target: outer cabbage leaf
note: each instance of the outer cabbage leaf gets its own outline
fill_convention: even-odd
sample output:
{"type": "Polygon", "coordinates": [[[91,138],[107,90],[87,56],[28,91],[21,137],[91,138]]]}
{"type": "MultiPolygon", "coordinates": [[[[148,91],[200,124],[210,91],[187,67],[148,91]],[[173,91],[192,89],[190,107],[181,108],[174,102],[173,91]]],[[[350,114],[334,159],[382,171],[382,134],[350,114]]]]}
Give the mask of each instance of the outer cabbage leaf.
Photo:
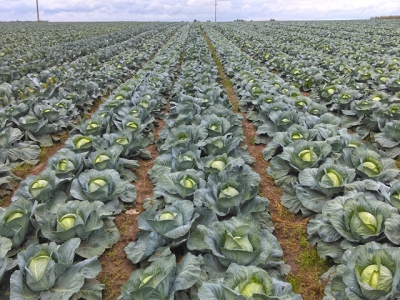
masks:
{"type": "Polygon", "coordinates": [[[242,266],[232,263],[224,275],[223,279],[206,282],[205,281],[199,290],[199,299],[206,299],[220,300],[231,299],[260,299],[270,300],[274,299],[297,300],[302,300],[301,296],[294,293],[290,284],[271,277],[265,270],[252,266],[242,266]]]}
{"type": "Polygon", "coordinates": [[[184,171],[166,174],[165,174],[158,179],[158,183],[154,191],[154,195],[156,198],[163,197],[167,203],[172,203],[175,201],[183,199],[190,199],[194,192],[205,185],[204,177],[204,173],[193,169],[189,169],[184,171]]]}
{"type": "Polygon", "coordinates": [[[187,253],[177,265],[176,261],[176,257],[172,254],[154,261],[145,269],[138,269],[133,272],[129,280],[121,287],[122,299],[173,299],[174,293],[177,291],[187,289],[194,285],[199,280],[199,276],[201,272],[201,267],[202,261],[201,257],[196,257],[189,253],[187,253]]]}
{"type": "MultiPolygon", "coordinates": [[[[351,242],[355,246],[358,244],[363,244],[372,240],[383,242],[386,239],[395,244],[400,244],[399,235],[395,228],[400,225],[400,216],[395,208],[383,202],[371,199],[367,199],[363,193],[351,192],[342,197],[338,197],[326,203],[322,210],[322,214],[309,222],[308,233],[312,236],[309,238],[317,242],[322,241],[326,247],[331,247],[333,252],[340,252],[340,250],[333,250],[337,247],[347,247],[347,245],[342,243],[336,243],[343,241],[351,242]]],[[[344,252],[346,248],[342,248],[342,252],[344,252]]],[[[339,257],[334,257],[337,261],[339,257]]]]}
{"type": "Polygon", "coordinates": [[[374,242],[370,242],[347,251],[343,256],[342,265],[338,265],[336,274],[326,291],[326,295],[323,299],[327,300],[332,299],[358,300],[365,299],[371,300],[382,299],[395,299],[400,292],[398,288],[400,277],[399,271],[397,266],[400,258],[400,253],[398,248],[388,247],[374,242]]]}
{"type": "Polygon", "coordinates": [[[86,279],[94,278],[100,272],[101,268],[100,262],[96,258],[85,260],[73,265],[75,251],[81,242],[78,238],[73,238],[59,247],[55,243],[45,244],[32,244],[24,251],[18,253],[18,260],[19,270],[14,272],[11,278],[11,288],[10,299],[50,299],[54,298],[66,300],[70,299],[74,294],[79,292],[86,279]]]}
{"type": "Polygon", "coordinates": [[[42,235],[49,240],[54,242],[61,243],[78,236],[82,242],[75,252],[79,255],[86,258],[90,258],[101,255],[104,251],[118,241],[120,236],[118,230],[113,222],[111,218],[107,218],[110,214],[103,203],[99,201],[92,202],[86,201],[71,201],[64,204],[56,205],[52,207],[50,211],[37,211],[36,218],[42,226],[41,231],[42,235]]]}
{"type": "Polygon", "coordinates": [[[111,211],[116,211],[119,205],[118,200],[129,203],[134,201],[136,197],[136,190],[134,186],[128,182],[121,179],[119,174],[116,170],[108,169],[101,171],[91,169],[80,174],[78,178],[74,179],[72,182],[70,193],[76,199],[84,201],[85,200],[93,202],[94,201],[100,200],[105,203],[107,208],[111,211]]]}
{"type": "Polygon", "coordinates": [[[211,251],[214,256],[225,266],[229,266],[233,262],[242,265],[250,265],[259,266],[263,268],[273,268],[283,265],[282,256],[282,251],[275,237],[269,231],[261,229],[257,221],[243,217],[234,217],[226,221],[213,223],[208,227],[199,225],[194,233],[189,238],[187,242],[187,247],[191,250],[195,250],[202,251],[206,250],[211,251]]]}

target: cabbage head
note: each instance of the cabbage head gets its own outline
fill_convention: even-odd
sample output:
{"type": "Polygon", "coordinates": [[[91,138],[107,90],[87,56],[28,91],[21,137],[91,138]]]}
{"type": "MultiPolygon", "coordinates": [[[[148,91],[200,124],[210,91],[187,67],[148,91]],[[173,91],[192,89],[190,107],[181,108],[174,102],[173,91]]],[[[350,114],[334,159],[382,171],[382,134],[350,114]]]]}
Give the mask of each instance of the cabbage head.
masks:
{"type": "Polygon", "coordinates": [[[266,160],[270,160],[278,151],[278,150],[295,142],[303,140],[314,140],[317,134],[317,131],[313,129],[309,129],[304,126],[296,124],[292,124],[285,132],[277,132],[274,136],[273,140],[267,144],[265,149],[263,151],[263,158],[266,160]]]}
{"type": "Polygon", "coordinates": [[[232,263],[227,270],[223,278],[219,282],[213,281],[208,281],[203,283],[199,290],[199,298],[202,299],[218,300],[233,299],[254,299],[298,300],[303,298],[299,295],[295,294],[292,290],[291,284],[275,278],[269,275],[268,272],[260,268],[252,266],[243,266],[232,263]]]}
{"type": "Polygon", "coordinates": [[[12,202],[10,206],[6,209],[0,208],[0,236],[9,238],[12,242],[13,248],[17,248],[25,241],[27,237],[32,231],[31,217],[35,210],[36,204],[24,199],[20,199],[20,200],[12,202]]]}
{"type": "Polygon", "coordinates": [[[204,179],[205,175],[202,171],[198,171],[194,169],[188,169],[188,170],[172,173],[162,175],[158,179],[158,183],[154,191],[154,198],[164,198],[167,203],[172,203],[178,200],[189,199],[189,200],[193,198],[193,194],[200,188],[204,187],[205,183],[204,179]]]}
{"type": "Polygon", "coordinates": [[[157,182],[159,177],[169,173],[173,173],[190,169],[198,169],[201,165],[200,158],[201,152],[195,145],[189,145],[185,147],[173,147],[170,149],[170,153],[167,153],[160,155],[155,159],[153,168],[149,171],[149,175],[153,182],[157,182]]]}
{"type": "Polygon", "coordinates": [[[232,170],[228,169],[218,173],[213,173],[208,176],[208,181],[206,186],[196,191],[194,195],[194,201],[197,207],[204,206],[211,209],[217,214],[221,216],[224,216],[228,214],[248,214],[257,211],[257,209],[264,210],[268,202],[262,200],[263,198],[257,196],[260,180],[260,176],[255,172],[246,164],[242,165],[238,164],[232,170]],[[252,209],[248,209],[251,205],[252,209]]]}
{"type": "Polygon", "coordinates": [[[207,138],[208,134],[207,129],[202,126],[197,126],[191,125],[187,126],[185,125],[181,125],[171,129],[169,134],[161,148],[162,151],[169,151],[172,147],[177,146],[183,146],[191,144],[196,144],[200,143],[199,145],[207,138]]]}
{"type": "Polygon", "coordinates": [[[325,141],[298,141],[286,147],[284,147],[282,153],[272,158],[269,166],[267,170],[268,174],[272,176],[275,180],[281,178],[287,175],[292,171],[297,173],[305,169],[318,167],[321,163],[332,151],[332,147],[325,141]]]}
{"type": "Polygon", "coordinates": [[[232,263],[257,266],[264,268],[271,268],[283,265],[282,256],[282,251],[278,242],[274,236],[267,230],[262,229],[257,221],[247,217],[234,217],[225,221],[212,223],[209,226],[199,225],[194,233],[191,234],[187,242],[187,246],[189,250],[195,250],[203,252],[210,252],[219,260],[221,264],[227,267],[232,263]]]}
{"type": "Polygon", "coordinates": [[[298,200],[298,203],[292,203],[288,201],[285,201],[285,197],[281,199],[282,203],[292,211],[292,206],[299,206],[300,204],[307,209],[316,213],[320,213],[324,204],[333,197],[341,193],[344,189],[345,185],[352,182],[356,175],[355,170],[332,163],[324,163],[318,168],[308,168],[301,171],[298,176],[299,184],[294,185],[294,191],[298,200]]]}
{"type": "Polygon", "coordinates": [[[336,260],[339,260],[341,255],[349,244],[353,245],[364,244],[370,241],[390,242],[397,245],[400,245],[400,235],[397,228],[400,226],[400,216],[397,209],[388,204],[375,199],[371,196],[367,198],[364,193],[350,192],[345,195],[326,202],[322,209],[322,214],[309,222],[308,229],[309,235],[318,235],[318,251],[321,256],[330,256],[336,260]]]}
{"type": "Polygon", "coordinates": [[[10,299],[20,300],[25,299],[55,299],[68,300],[72,297],[81,298],[80,292],[87,292],[92,293],[92,297],[96,296],[101,298],[101,290],[104,286],[97,283],[94,279],[101,270],[101,266],[96,257],[84,260],[74,264],[75,251],[79,246],[80,242],[80,238],[74,238],[57,247],[56,243],[44,244],[32,244],[25,250],[18,254],[18,263],[19,269],[12,274],[11,279],[11,286],[10,299]]]}
{"type": "Polygon", "coordinates": [[[67,198],[65,193],[62,191],[60,191],[60,186],[61,180],[57,178],[54,171],[46,170],[37,175],[31,175],[26,178],[26,180],[22,181],[18,190],[14,194],[11,201],[15,201],[19,199],[27,199],[31,201],[36,201],[40,204],[44,204],[47,206],[51,206],[53,202],[63,201],[67,198]]]}
{"type": "Polygon", "coordinates": [[[88,158],[85,161],[86,166],[91,169],[95,169],[99,171],[109,169],[113,169],[119,172],[122,178],[128,181],[136,181],[137,179],[136,174],[131,170],[139,168],[139,163],[135,160],[128,159],[120,157],[123,151],[123,147],[119,145],[109,147],[108,149],[101,149],[90,153],[88,158]]]}
{"type": "Polygon", "coordinates": [[[73,136],[72,136],[67,140],[65,144],[66,148],[67,148],[77,153],[87,152],[92,150],[93,148],[93,142],[95,137],[93,136],[86,136],[78,134],[73,136]]]}
{"type": "Polygon", "coordinates": [[[84,155],[80,153],[75,153],[68,149],[62,149],[56,153],[56,154],[49,158],[47,165],[47,169],[54,171],[57,177],[64,179],[71,179],[80,174],[84,166],[83,161],[84,155]]]}
{"type": "Polygon", "coordinates": [[[93,202],[85,201],[71,201],[64,204],[59,204],[54,206],[48,211],[37,211],[36,218],[42,226],[41,229],[41,234],[49,240],[58,243],[62,243],[76,237],[81,238],[81,243],[75,252],[82,257],[91,258],[95,256],[99,256],[108,248],[118,241],[120,236],[117,228],[110,217],[109,219],[110,212],[106,208],[103,202],[97,201],[93,202]]]}
{"type": "Polygon", "coordinates": [[[133,263],[137,263],[145,259],[154,253],[156,249],[163,246],[176,247],[185,242],[189,235],[194,229],[197,224],[196,220],[201,219],[204,225],[216,220],[216,216],[210,211],[203,208],[194,208],[193,202],[186,200],[182,200],[173,203],[172,205],[167,205],[164,209],[158,210],[147,210],[140,215],[138,222],[138,226],[140,230],[136,237],[138,241],[129,243],[125,248],[126,255],[133,263]]]}
{"type": "Polygon", "coordinates": [[[79,177],[73,180],[70,191],[72,197],[82,201],[86,200],[91,202],[96,201],[100,201],[105,203],[108,210],[115,212],[119,208],[119,200],[130,203],[136,199],[136,190],[134,186],[128,182],[121,179],[119,174],[116,170],[108,169],[101,171],[90,169],[92,170],[87,170],[79,175],[79,177]]]}
{"type": "Polygon", "coordinates": [[[396,181],[393,181],[389,191],[388,192],[386,196],[388,202],[393,206],[400,210],[400,181],[398,180],[394,180],[396,181]]]}
{"type": "Polygon", "coordinates": [[[400,260],[400,251],[398,247],[389,247],[375,242],[371,242],[364,245],[361,245],[345,252],[343,256],[342,263],[336,269],[336,275],[326,288],[324,300],[364,300],[397,299],[400,292],[399,286],[400,276],[399,264],[400,260]]]}
{"type": "Polygon", "coordinates": [[[174,296],[177,292],[189,289],[198,282],[202,271],[201,267],[203,263],[201,256],[197,257],[187,252],[179,262],[173,253],[155,260],[145,268],[136,269],[131,275],[128,281],[121,287],[121,300],[139,299],[143,300],[164,299],[176,299],[174,296]]]}
{"type": "Polygon", "coordinates": [[[350,159],[353,166],[357,171],[358,175],[363,178],[371,179],[382,182],[386,183],[392,181],[399,173],[399,171],[396,167],[395,161],[393,159],[387,158],[382,157],[378,152],[371,150],[367,149],[364,147],[359,147],[354,149],[351,153],[350,159]]]}
{"type": "Polygon", "coordinates": [[[384,128],[383,127],[383,132],[374,135],[374,139],[384,150],[388,157],[395,159],[400,155],[400,121],[395,121],[395,120],[391,122],[387,122],[384,128]]]}

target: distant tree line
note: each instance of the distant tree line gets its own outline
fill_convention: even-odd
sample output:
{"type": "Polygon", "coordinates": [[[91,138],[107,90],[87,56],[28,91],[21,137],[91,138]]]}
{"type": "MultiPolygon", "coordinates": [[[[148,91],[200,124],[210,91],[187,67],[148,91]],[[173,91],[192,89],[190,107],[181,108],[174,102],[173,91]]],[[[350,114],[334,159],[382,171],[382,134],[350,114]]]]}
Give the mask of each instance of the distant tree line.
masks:
{"type": "Polygon", "coordinates": [[[383,19],[400,19],[400,15],[392,15],[388,16],[377,16],[369,18],[372,20],[383,19]]]}

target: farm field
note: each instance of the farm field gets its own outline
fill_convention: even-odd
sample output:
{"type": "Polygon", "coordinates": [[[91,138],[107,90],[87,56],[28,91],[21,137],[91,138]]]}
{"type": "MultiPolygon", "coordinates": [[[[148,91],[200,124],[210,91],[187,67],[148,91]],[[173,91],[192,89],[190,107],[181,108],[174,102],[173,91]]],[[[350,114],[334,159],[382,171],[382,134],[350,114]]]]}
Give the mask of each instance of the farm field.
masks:
{"type": "Polygon", "coordinates": [[[189,23],[138,22],[104,23],[0,23],[0,276],[0,299],[260,299],[311,300],[400,299],[400,158],[400,53],[398,20],[364,20],[360,21],[189,23]]]}

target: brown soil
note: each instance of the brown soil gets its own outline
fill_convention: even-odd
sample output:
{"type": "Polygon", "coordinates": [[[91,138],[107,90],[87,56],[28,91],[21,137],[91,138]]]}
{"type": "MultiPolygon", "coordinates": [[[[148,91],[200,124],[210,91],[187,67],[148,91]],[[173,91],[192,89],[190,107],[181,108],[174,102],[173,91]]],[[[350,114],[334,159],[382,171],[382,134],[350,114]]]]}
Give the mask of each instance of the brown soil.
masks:
{"type": "MultiPolygon", "coordinates": [[[[67,133],[58,135],[58,134],[52,135],[60,138],[60,141],[56,143],[52,146],[47,148],[42,148],[41,154],[38,156],[39,162],[36,166],[27,165],[12,171],[15,175],[23,180],[30,175],[37,175],[43,171],[46,167],[49,158],[55,154],[56,152],[64,147],[65,142],[68,138],[69,130],[67,133]]],[[[87,119],[91,118],[92,114],[96,112],[99,108],[101,104],[105,101],[112,92],[113,91],[109,91],[108,93],[95,99],[88,113],[81,116],[87,119]]],[[[11,203],[11,198],[15,191],[20,186],[16,181],[15,186],[13,191],[2,190],[0,194],[0,207],[8,207],[11,203]]],[[[155,56],[158,51],[154,51],[150,56],[149,61],[155,56]]],[[[128,80],[134,76],[135,72],[128,77],[124,79],[124,82],[128,80]]],[[[177,29],[171,34],[170,38],[177,33],[177,29]]]]}
{"type": "MultiPolygon", "coordinates": [[[[120,233],[120,240],[110,249],[105,252],[99,259],[102,265],[102,269],[97,278],[101,283],[105,284],[105,288],[103,291],[103,300],[116,300],[121,293],[121,287],[129,278],[131,274],[135,269],[135,265],[127,258],[124,249],[129,243],[136,240],[136,235],[139,230],[138,225],[138,219],[140,214],[143,210],[143,203],[144,199],[152,197],[154,186],[147,172],[153,167],[155,158],[159,155],[156,146],[153,144],[145,148],[150,151],[152,156],[150,160],[137,159],[141,168],[135,170],[138,182],[134,183],[137,192],[137,196],[134,207],[130,207],[123,213],[117,216],[114,221],[120,233]]],[[[158,125],[153,133],[157,141],[159,132],[165,124],[163,120],[158,120],[158,125]]],[[[169,109],[169,102],[168,100],[164,113],[167,113],[169,109]]],[[[156,50],[151,56],[149,60],[153,58],[157,52],[156,50]]],[[[171,36],[176,33],[176,30],[171,36]]]]}
{"type": "Polygon", "coordinates": [[[299,215],[295,215],[289,212],[280,202],[283,190],[275,185],[273,178],[268,175],[266,170],[270,164],[262,158],[262,151],[266,145],[254,145],[254,139],[256,136],[256,131],[252,122],[246,119],[246,114],[238,111],[238,101],[231,83],[229,79],[226,75],[214,48],[206,34],[203,32],[207,42],[210,47],[215,62],[218,68],[223,85],[227,93],[235,113],[240,113],[243,117],[242,124],[245,137],[243,144],[247,146],[249,152],[256,160],[255,164],[252,166],[253,170],[259,174],[261,178],[259,193],[262,196],[270,200],[270,204],[269,209],[272,221],[275,227],[274,234],[277,238],[282,248],[284,261],[291,267],[291,271],[287,278],[292,284],[294,291],[302,295],[304,299],[311,300],[320,300],[323,296],[326,283],[321,283],[319,279],[322,274],[328,270],[329,266],[318,257],[314,248],[307,243],[307,227],[308,219],[304,219],[299,215]]]}
{"type": "Polygon", "coordinates": [[[85,117],[86,118],[91,118],[92,115],[98,110],[100,106],[109,96],[111,92],[110,90],[109,92],[102,96],[98,98],[93,102],[92,106],[91,106],[89,111],[85,117]]]}
{"type": "MultiPolygon", "coordinates": [[[[114,221],[121,234],[120,240],[110,249],[105,252],[99,259],[102,265],[102,270],[98,276],[99,281],[106,285],[103,295],[103,300],[115,300],[121,293],[121,287],[129,278],[136,266],[126,257],[124,249],[129,243],[136,240],[135,236],[139,230],[138,225],[138,219],[140,214],[143,210],[143,200],[152,197],[154,186],[147,172],[153,167],[155,158],[159,155],[156,146],[153,144],[145,148],[151,152],[152,158],[149,160],[138,159],[140,168],[135,170],[137,177],[137,182],[134,184],[137,192],[137,196],[134,207],[117,216],[114,221]]],[[[159,132],[165,124],[163,120],[158,120],[159,126],[156,128],[154,134],[157,141],[159,132]]],[[[164,112],[168,112],[169,106],[168,104],[164,112]]]]}
{"type": "Polygon", "coordinates": [[[97,278],[106,285],[103,295],[105,300],[117,299],[120,294],[121,287],[129,278],[135,267],[132,263],[126,256],[124,249],[129,243],[136,240],[135,237],[138,231],[138,219],[140,214],[143,210],[143,200],[152,196],[154,186],[147,173],[151,169],[154,164],[154,160],[157,156],[158,152],[155,145],[151,145],[146,148],[152,153],[152,158],[149,160],[138,159],[140,167],[136,172],[138,180],[135,184],[137,195],[134,208],[131,208],[116,217],[114,221],[121,234],[120,240],[115,244],[100,257],[100,261],[102,265],[102,270],[97,278]]]}
{"type": "Polygon", "coordinates": [[[25,177],[20,177],[20,176],[16,174],[18,176],[23,179],[30,175],[37,175],[39,174],[46,168],[49,158],[56,154],[60,149],[64,148],[65,143],[69,136],[69,131],[64,131],[66,132],[60,135],[55,135],[61,140],[58,142],[53,144],[53,146],[45,148],[42,148],[41,155],[40,153],[39,158],[40,162],[35,166],[31,169],[25,177]]]}
{"type": "MultiPolygon", "coordinates": [[[[17,169],[12,171],[16,176],[24,180],[30,175],[37,175],[43,171],[46,167],[49,158],[55,154],[59,150],[64,147],[65,142],[68,137],[68,131],[66,131],[62,134],[58,135],[53,135],[61,140],[53,144],[53,146],[45,148],[42,148],[41,152],[38,158],[40,162],[36,166],[32,166],[28,165],[24,170],[17,169]]],[[[0,207],[8,207],[11,203],[11,198],[15,191],[19,186],[19,184],[16,184],[15,188],[8,196],[4,197],[0,207]]]]}
{"type": "MultiPolygon", "coordinates": [[[[39,157],[38,156],[39,162],[36,166],[29,165],[25,165],[21,168],[16,168],[13,172],[16,176],[24,180],[31,175],[38,175],[46,168],[49,158],[56,154],[60,149],[64,148],[65,143],[69,136],[69,130],[65,130],[58,134],[52,134],[52,136],[60,139],[59,141],[54,143],[51,147],[42,148],[39,157]]],[[[98,110],[100,105],[103,103],[106,96],[96,99],[91,107],[89,113],[84,118],[90,118],[93,113],[98,110]]],[[[14,190],[8,195],[3,198],[0,207],[8,207],[11,203],[11,199],[15,191],[19,188],[19,184],[16,184],[14,190]]]]}

